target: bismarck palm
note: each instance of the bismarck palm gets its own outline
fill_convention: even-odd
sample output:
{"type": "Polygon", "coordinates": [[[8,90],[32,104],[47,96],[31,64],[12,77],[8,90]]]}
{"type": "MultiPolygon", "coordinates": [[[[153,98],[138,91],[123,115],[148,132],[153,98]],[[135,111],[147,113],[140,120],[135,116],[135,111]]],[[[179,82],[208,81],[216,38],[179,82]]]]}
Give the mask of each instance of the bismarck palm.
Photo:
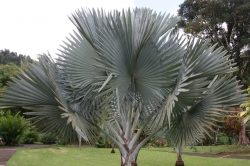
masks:
{"type": "Polygon", "coordinates": [[[88,141],[93,142],[95,138],[95,131],[98,130],[104,133],[117,146],[121,153],[121,165],[127,166],[136,165],[137,156],[140,149],[146,142],[157,134],[164,133],[176,148],[180,157],[182,147],[189,141],[196,141],[210,129],[211,121],[217,117],[224,115],[223,107],[237,105],[246,99],[236,81],[230,74],[236,70],[235,65],[221,48],[215,50],[216,46],[209,46],[209,41],[205,42],[201,40],[188,39],[187,41],[173,32],[173,28],[179,19],[166,15],[157,14],[148,9],[136,9],[119,12],[115,11],[107,13],[101,10],[86,10],[77,10],[70,18],[79,32],[74,32],[61,48],[61,53],[55,62],[45,55],[40,57],[39,62],[20,74],[13,81],[1,99],[0,107],[23,106],[35,111],[28,114],[36,115],[38,120],[46,121],[48,128],[57,131],[65,138],[71,136],[73,128],[88,141]],[[106,125],[108,132],[99,127],[96,121],[106,125]],[[144,139],[139,141],[139,137],[144,130],[148,134],[144,139]],[[133,132],[138,129],[137,133],[133,132]]]}

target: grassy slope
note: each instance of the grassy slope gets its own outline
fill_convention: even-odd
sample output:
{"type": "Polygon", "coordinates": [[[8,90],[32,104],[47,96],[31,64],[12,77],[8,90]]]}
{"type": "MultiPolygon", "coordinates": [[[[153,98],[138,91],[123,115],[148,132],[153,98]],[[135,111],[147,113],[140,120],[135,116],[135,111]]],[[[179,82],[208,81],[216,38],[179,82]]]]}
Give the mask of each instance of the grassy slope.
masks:
{"type": "MultiPolygon", "coordinates": [[[[83,148],[80,152],[79,148],[73,147],[51,147],[53,148],[31,149],[19,149],[12,158],[8,161],[7,166],[18,166],[22,165],[27,166],[45,166],[49,165],[54,166],[66,166],[70,165],[75,166],[106,166],[104,165],[115,166],[120,165],[120,157],[119,153],[117,149],[115,154],[110,153],[111,149],[103,149],[87,148],[83,148]]],[[[165,152],[159,151],[154,151],[150,149],[141,149],[138,159],[138,166],[159,166],[174,165],[176,158],[176,154],[172,153],[165,152]]],[[[183,155],[183,159],[185,162],[185,166],[222,166],[249,166],[249,160],[232,159],[218,158],[208,158],[188,156],[183,155]]]]}

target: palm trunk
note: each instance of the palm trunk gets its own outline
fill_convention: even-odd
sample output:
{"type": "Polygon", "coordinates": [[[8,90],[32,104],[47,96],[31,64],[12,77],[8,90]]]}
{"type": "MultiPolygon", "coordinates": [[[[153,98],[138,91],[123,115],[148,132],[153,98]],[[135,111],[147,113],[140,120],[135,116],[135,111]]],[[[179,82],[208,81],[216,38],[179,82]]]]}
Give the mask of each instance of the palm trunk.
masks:
{"type": "Polygon", "coordinates": [[[181,157],[181,156],[182,155],[178,156],[178,158],[176,162],[175,161],[175,166],[184,166],[184,162],[181,157]]]}
{"type": "Polygon", "coordinates": [[[184,145],[183,144],[179,144],[179,146],[178,144],[176,148],[177,156],[177,160],[175,164],[175,166],[184,166],[184,161],[183,161],[181,156],[183,151],[184,145]]]}
{"type": "Polygon", "coordinates": [[[238,145],[244,145],[245,143],[245,145],[249,144],[249,140],[247,136],[246,135],[246,128],[244,124],[244,120],[245,119],[241,118],[241,125],[242,127],[239,133],[239,138],[238,145]]]}
{"type": "MultiPolygon", "coordinates": [[[[150,121],[153,116],[148,117],[148,119],[144,122],[145,123],[138,128],[140,129],[137,129],[140,113],[142,108],[141,104],[137,104],[136,108],[134,103],[127,109],[118,109],[120,112],[121,118],[117,120],[115,116],[113,117],[114,121],[112,125],[107,121],[98,113],[97,114],[106,126],[108,130],[108,132],[103,130],[99,130],[101,131],[112,141],[119,150],[121,154],[121,166],[137,166],[137,157],[142,146],[146,144],[149,139],[153,137],[156,133],[160,131],[163,127],[157,129],[152,133],[145,138],[141,138],[144,134],[144,130],[150,121]]],[[[123,106],[127,106],[126,104],[123,106]]],[[[96,124],[91,123],[94,125],[96,124]]],[[[96,127],[98,127],[97,124],[96,127]]],[[[101,129],[100,126],[99,129],[101,129]]]]}
{"type": "Polygon", "coordinates": [[[121,166],[137,166],[137,158],[138,154],[136,154],[132,152],[132,153],[128,151],[128,154],[125,156],[124,157],[121,153],[121,166]]]}
{"type": "Polygon", "coordinates": [[[111,153],[115,153],[114,147],[114,143],[112,141],[111,145],[112,149],[111,153]]]}
{"type": "Polygon", "coordinates": [[[219,133],[219,128],[218,128],[216,133],[215,140],[215,144],[217,147],[218,143],[218,139],[219,133]]]}
{"type": "Polygon", "coordinates": [[[181,155],[179,155],[177,160],[175,166],[184,166],[184,161],[182,159],[181,155]]]}

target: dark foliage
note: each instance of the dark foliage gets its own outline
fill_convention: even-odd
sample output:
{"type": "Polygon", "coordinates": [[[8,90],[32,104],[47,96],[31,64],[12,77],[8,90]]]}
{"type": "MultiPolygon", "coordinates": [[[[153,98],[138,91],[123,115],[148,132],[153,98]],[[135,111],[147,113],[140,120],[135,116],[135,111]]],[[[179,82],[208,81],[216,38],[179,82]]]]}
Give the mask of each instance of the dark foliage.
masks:
{"type": "Polygon", "coordinates": [[[184,32],[192,34],[198,37],[203,37],[212,39],[212,44],[218,43],[218,46],[222,46],[231,54],[231,58],[235,59],[235,61],[239,67],[240,70],[236,73],[237,77],[241,80],[245,87],[246,88],[250,83],[250,42],[250,0],[185,0],[180,6],[178,13],[182,20],[179,23],[179,27],[184,28],[184,32]]]}
{"type": "Polygon", "coordinates": [[[28,56],[20,54],[18,54],[15,52],[11,52],[10,50],[6,49],[4,50],[0,50],[0,64],[6,65],[4,64],[12,63],[20,67],[21,65],[21,61],[24,61],[26,58],[29,63],[33,63],[33,58],[32,60],[28,54],[28,56]]]}
{"type": "Polygon", "coordinates": [[[25,131],[28,124],[28,122],[21,116],[18,113],[14,115],[11,114],[11,111],[7,111],[6,114],[2,115],[0,118],[0,135],[2,136],[4,144],[7,145],[19,145],[22,137],[25,131]]]}
{"type": "Polygon", "coordinates": [[[47,134],[42,134],[40,141],[41,142],[45,144],[52,144],[56,143],[56,139],[53,133],[45,133],[47,134]]]}
{"type": "Polygon", "coordinates": [[[39,137],[38,132],[37,132],[33,130],[25,132],[23,140],[24,143],[28,144],[32,144],[37,141],[38,141],[39,137]]]}

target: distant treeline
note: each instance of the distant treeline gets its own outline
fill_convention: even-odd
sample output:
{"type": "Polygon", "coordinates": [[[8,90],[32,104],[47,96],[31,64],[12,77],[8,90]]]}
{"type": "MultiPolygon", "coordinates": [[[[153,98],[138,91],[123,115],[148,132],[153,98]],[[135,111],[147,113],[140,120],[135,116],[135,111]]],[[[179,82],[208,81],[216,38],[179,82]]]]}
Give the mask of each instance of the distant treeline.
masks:
{"type": "Polygon", "coordinates": [[[21,66],[21,61],[25,61],[24,60],[30,63],[33,63],[33,59],[31,59],[29,55],[27,55],[17,54],[16,52],[12,52],[8,49],[3,49],[5,50],[0,50],[0,64],[6,65],[4,64],[12,63],[18,66],[21,66]]]}

